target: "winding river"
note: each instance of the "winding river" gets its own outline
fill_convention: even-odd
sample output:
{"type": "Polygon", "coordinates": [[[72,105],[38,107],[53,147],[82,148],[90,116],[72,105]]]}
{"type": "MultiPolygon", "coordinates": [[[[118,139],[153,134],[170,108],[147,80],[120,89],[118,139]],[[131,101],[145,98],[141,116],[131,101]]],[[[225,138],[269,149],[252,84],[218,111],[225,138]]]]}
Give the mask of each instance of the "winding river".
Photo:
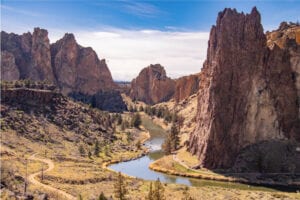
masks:
{"type": "Polygon", "coordinates": [[[224,182],[208,180],[198,179],[178,176],[170,175],[158,172],[151,170],[148,166],[154,161],[160,158],[164,155],[161,146],[165,138],[166,134],[165,130],[156,124],[147,116],[143,116],[142,123],[145,128],[150,132],[151,138],[144,144],[151,150],[150,153],[138,159],[125,162],[122,162],[110,165],[109,168],[115,171],[121,172],[121,173],[146,180],[157,180],[158,177],[162,182],[169,183],[174,183],[200,187],[201,186],[216,186],[228,188],[244,189],[249,190],[255,190],[274,191],[273,189],[265,187],[257,186],[251,186],[244,184],[229,182],[224,182]]]}

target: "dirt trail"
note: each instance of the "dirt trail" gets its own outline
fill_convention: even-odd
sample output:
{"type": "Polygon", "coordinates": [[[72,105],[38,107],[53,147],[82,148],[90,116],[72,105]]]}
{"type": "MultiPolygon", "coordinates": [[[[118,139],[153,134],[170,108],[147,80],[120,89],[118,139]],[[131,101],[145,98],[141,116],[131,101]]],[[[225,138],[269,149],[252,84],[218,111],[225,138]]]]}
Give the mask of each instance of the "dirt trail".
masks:
{"type": "MultiPolygon", "coordinates": [[[[60,195],[61,196],[65,197],[65,199],[73,200],[77,198],[67,193],[66,192],[48,185],[42,183],[38,181],[38,180],[34,178],[42,173],[40,171],[29,175],[28,177],[28,181],[33,184],[37,186],[42,187],[47,190],[51,191],[60,195]]],[[[45,170],[44,169],[44,173],[50,171],[54,168],[54,163],[50,159],[40,158],[34,157],[38,154],[36,153],[29,157],[30,160],[34,160],[46,163],[49,167],[45,170]]]]}

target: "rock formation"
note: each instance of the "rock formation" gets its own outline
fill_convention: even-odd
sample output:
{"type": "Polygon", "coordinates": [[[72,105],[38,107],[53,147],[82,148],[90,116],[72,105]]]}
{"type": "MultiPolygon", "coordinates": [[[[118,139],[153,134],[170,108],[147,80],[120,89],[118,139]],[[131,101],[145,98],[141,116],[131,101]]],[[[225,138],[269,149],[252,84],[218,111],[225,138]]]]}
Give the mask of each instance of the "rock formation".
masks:
{"type": "Polygon", "coordinates": [[[104,59],[100,60],[94,50],[90,47],[86,48],[78,45],[73,34],[67,34],[55,43],[50,45],[47,31],[39,28],[35,28],[33,34],[27,33],[20,35],[12,33],[1,32],[1,70],[2,80],[12,81],[22,79],[29,79],[35,81],[42,81],[46,80],[51,83],[55,84],[64,95],[80,96],[85,95],[85,99],[92,99],[93,95],[97,96],[97,105],[101,105],[101,109],[112,111],[120,111],[126,109],[124,102],[122,101],[120,93],[116,91],[110,91],[116,89],[116,85],[113,81],[111,74],[104,59]],[[111,106],[107,102],[108,99],[113,100],[111,106]],[[99,94],[105,94],[100,96],[104,98],[99,98],[99,94]],[[115,95],[110,97],[107,95],[115,95]]]}
{"type": "Polygon", "coordinates": [[[234,9],[226,9],[218,15],[216,26],[212,27],[208,44],[207,57],[202,70],[198,94],[197,125],[195,131],[190,135],[189,144],[189,151],[197,155],[202,167],[213,168],[229,168],[233,166],[238,155],[244,148],[262,141],[300,140],[299,99],[299,88],[296,83],[296,72],[299,67],[299,54],[294,56],[292,52],[299,52],[299,46],[294,40],[288,40],[288,45],[295,50],[291,51],[287,48],[280,48],[275,44],[271,50],[266,45],[267,41],[260,20],[260,15],[255,7],[250,14],[239,13],[234,9]]]}
{"type": "Polygon", "coordinates": [[[55,43],[51,45],[52,64],[58,84],[61,89],[63,93],[78,92],[86,94],[94,94],[101,90],[101,89],[112,88],[115,86],[113,82],[111,74],[106,64],[105,60],[99,60],[95,52],[90,47],[84,48],[78,45],[73,34],[66,34],[63,38],[59,40],[55,43]]]}
{"type": "Polygon", "coordinates": [[[10,81],[18,80],[20,78],[20,74],[18,69],[15,63],[15,57],[10,53],[6,51],[2,51],[1,54],[1,77],[5,77],[5,80],[10,81]]]}
{"type": "Polygon", "coordinates": [[[196,93],[199,89],[200,74],[192,74],[194,75],[185,76],[181,77],[176,80],[175,94],[174,95],[175,100],[177,103],[187,98],[196,93]]]}
{"type": "MultiPolygon", "coordinates": [[[[26,33],[22,35],[17,35],[12,33],[8,34],[2,30],[1,35],[1,50],[9,52],[15,58],[11,60],[12,62],[7,63],[2,62],[1,65],[5,68],[9,68],[9,66],[13,65],[13,60],[15,60],[15,63],[19,71],[20,77],[22,79],[43,80],[47,80],[54,83],[54,76],[52,70],[51,63],[50,46],[47,31],[39,28],[35,28],[33,34],[29,33],[26,33]]],[[[2,78],[6,80],[10,79],[4,75],[2,78]]]]}
{"type": "Polygon", "coordinates": [[[90,95],[105,89],[110,89],[115,87],[111,74],[104,60],[99,60],[92,48],[84,48],[77,44],[73,34],[67,34],[55,43],[50,45],[47,31],[39,28],[35,28],[33,34],[29,33],[26,33],[19,35],[12,33],[9,34],[3,31],[1,33],[1,49],[2,51],[1,72],[3,80],[28,79],[36,81],[41,81],[46,80],[57,85],[61,89],[62,93],[67,95],[72,92],[79,92],[90,95]]]}
{"type": "Polygon", "coordinates": [[[164,101],[168,100],[174,95],[175,87],[175,81],[167,77],[164,68],[160,65],[158,64],[154,64],[156,65],[151,65],[145,68],[139,73],[138,77],[132,80],[131,84],[130,97],[134,100],[139,100],[149,104],[155,104],[164,101]]]}

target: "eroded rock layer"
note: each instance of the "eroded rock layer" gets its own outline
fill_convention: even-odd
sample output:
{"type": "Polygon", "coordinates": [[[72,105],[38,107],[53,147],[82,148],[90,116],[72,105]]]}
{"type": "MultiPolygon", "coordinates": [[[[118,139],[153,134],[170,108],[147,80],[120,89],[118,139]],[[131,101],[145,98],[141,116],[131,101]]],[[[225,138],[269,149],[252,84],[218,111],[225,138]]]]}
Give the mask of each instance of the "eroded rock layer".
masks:
{"type": "Polygon", "coordinates": [[[300,141],[299,98],[299,90],[297,84],[297,69],[299,65],[299,46],[294,39],[287,39],[287,45],[279,47],[275,42],[270,50],[267,45],[267,40],[260,22],[260,15],[255,7],[250,14],[239,13],[234,9],[226,9],[218,15],[216,26],[211,29],[207,53],[207,59],[202,69],[198,94],[197,126],[194,132],[190,135],[189,144],[189,150],[198,156],[201,166],[209,168],[227,168],[232,167],[240,151],[246,147],[263,141],[274,140],[285,140],[289,139],[300,141]]]}

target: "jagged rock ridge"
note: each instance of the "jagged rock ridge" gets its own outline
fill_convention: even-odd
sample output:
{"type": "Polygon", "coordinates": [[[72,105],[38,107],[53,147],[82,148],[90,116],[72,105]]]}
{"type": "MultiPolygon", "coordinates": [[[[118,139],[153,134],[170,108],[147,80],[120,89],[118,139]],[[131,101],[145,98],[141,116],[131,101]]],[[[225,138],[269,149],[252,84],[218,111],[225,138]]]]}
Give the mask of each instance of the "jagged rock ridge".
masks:
{"type": "MultiPolygon", "coordinates": [[[[294,61],[295,57],[287,47],[282,49],[276,45],[272,50],[267,47],[267,41],[260,20],[260,15],[255,7],[250,14],[239,13],[234,9],[226,9],[218,15],[216,26],[212,27],[208,44],[207,57],[202,70],[198,94],[197,123],[195,131],[190,135],[189,144],[189,150],[198,156],[201,166],[209,168],[228,168],[233,166],[240,151],[248,146],[264,141],[289,139],[300,141],[299,96],[294,74],[299,72],[294,65],[299,66],[299,61],[294,61]]],[[[294,40],[292,42],[293,52],[299,52],[299,47],[294,40]]]]}
{"type": "Polygon", "coordinates": [[[7,80],[30,79],[34,81],[41,81],[46,80],[57,85],[61,89],[62,93],[67,95],[72,92],[79,92],[91,95],[104,89],[115,87],[111,74],[104,60],[99,60],[96,54],[92,48],[84,48],[78,45],[73,34],[65,34],[65,36],[53,44],[49,44],[48,31],[36,27],[32,35],[30,32],[19,35],[12,33],[9,34],[3,31],[1,33],[1,49],[2,53],[1,56],[2,60],[1,64],[2,68],[1,72],[3,80],[7,80]]]}
{"type": "Polygon", "coordinates": [[[116,85],[113,81],[111,74],[104,59],[100,60],[94,50],[90,47],[84,48],[77,43],[73,34],[66,33],[63,38],[53,44],[49,44],[48,33],[45,29],[35,28],[33,34],[28,32],[21,35],[11,33],[1,32],[1,72],[2,80],[10,81],[22,79],[29,79],[35,81],[42,81],[46,80],[51,83],[55,84],[63,94],[75,97],[81,96],[87,96],[84,98],[86,103],[91,103],[85,100],[92,99],[94,94],[97,101],[95,105],[99,105],[98,108],[115,112],[124,111],[126,107],[118,91],[111,91],[116,89],[116,85]],[[113,106],[107,103],[108,99],[113,101],[113,106]]]}

